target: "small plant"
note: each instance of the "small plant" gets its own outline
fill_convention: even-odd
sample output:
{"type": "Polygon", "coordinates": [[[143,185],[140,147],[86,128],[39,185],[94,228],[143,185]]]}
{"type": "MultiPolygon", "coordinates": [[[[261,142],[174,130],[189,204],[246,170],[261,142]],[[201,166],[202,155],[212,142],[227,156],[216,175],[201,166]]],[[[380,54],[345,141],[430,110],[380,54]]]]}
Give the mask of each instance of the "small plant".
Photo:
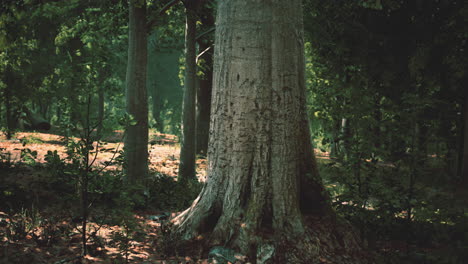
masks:
{"type": "Polygon", "coordinates": [[[30,166],[34,166],[36,165],[37,151],[32,151],[31,149],[27,148],[21,150],[20,161],[30,166]]]}
{"type": "Polygon", "coordinates": [[[133,217],[127,214],[127,215],[123,217],[121,223],[120,222],[121,229],[117,231],[112,231],[112,241],[118,246],[119,252],[123,258],[125,263],[129,263],[129,258],[133,244],[132,242],[136,240],[141,240],[139,234],[143,233],[140,232],[141,228],[133,217]]]}
{"type": "Polygon", "coordinates": [[[30,136],[26,136],[18,140],[24,145],[22,146],[29,144],[38,144],[45,143],[41,139],[32,135],[28,135],[30,136]]]}
{"type": "Polygon", "coordinates": [[[30,235],[33,229],[40,225],[42,221],[39,214],[36,209],[28,210],[23,208],[19,213],[15,214],[9,218],[9,222],[7,223],[6,232],[6,238],[10,241],[17,241],[24,238],[28,235],[30,235]]]}
{"type": "Polygon", "coordinates": [[[0,148],[0,169],[6,169],[11,168],[12,164],[13,165],[11,157],[11,153],[9,152],[5,152],[6,148],[0,148]]]}

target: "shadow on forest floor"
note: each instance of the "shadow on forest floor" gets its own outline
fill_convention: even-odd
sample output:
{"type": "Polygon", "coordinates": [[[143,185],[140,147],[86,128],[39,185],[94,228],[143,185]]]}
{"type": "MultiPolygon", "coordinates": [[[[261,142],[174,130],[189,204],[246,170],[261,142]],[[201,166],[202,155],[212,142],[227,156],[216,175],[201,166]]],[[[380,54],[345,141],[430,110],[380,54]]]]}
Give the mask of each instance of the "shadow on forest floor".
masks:
{"type": "MultiPolygon", "coordinates": [[[[136,199],[125,195],[120,165],[109,166],[97,178],[90,191],[92,203],[89,225],[90,233],[88,244],[89,255],[81,262],[75,257],[81,255],[78,182],[67,171],[66,148],[60,135],[36,133],[17,133],[16,139],[8,141],[0,137],[0,243],[2,247],[0,254],[0,263],[123,263],[128,256],[128,263],[164,263],[163,260],[170,260],[176,263],[209,263],[205,260],[198,260],[190,253],[178,252],[181,258],[174,258],[171,238],[166,220],[188,206],[198,193],[200,185],[188,189],[175,181],[178,165],[179,148],[177,144],[167,144],[157,138],[149,147],[150,157],[151,179],[147,187],[150,192],[146,197],[136,199]],[[46,160],[47,151],[56,151],[62,167],[57,167],[46,160]],[[24,158],[25,149],[35,153],[34,163],[24,158]],[[185,258],[189,254],[193,259],[185,258]]],[[[468,260],[468,215],[459,212],[462,207],[451,199],[450,189],[439,184],[429,169],[423,179],[416,184],[418,191],[413,206],[413,218],[408,222],[405,201],[406,190],[399,183],[405,182],[401,175],[395,175],[394,166],[380,166],[363,170],[362,175],[372,187],[367,186],[368,195],[364,196],[354,184],[352,174],[325,153],[316,153],[325,185],[332,195],[334,206],[339,213],[355,225],[366,245],[381,256],[377,263],[414,263],[461,264],[468,260]]],[[[122,147],[119,139],[123,135],[119,132],[96,148],[100,150],[96,165],[101,166],[111,159],[114,152],[122,147]]],[[[201,159],[197,161],[199,181],[205,181],[206,160],[201,159]]],[[[164,136],[165,140],[176,142],[173,136],[164,136]]]]}

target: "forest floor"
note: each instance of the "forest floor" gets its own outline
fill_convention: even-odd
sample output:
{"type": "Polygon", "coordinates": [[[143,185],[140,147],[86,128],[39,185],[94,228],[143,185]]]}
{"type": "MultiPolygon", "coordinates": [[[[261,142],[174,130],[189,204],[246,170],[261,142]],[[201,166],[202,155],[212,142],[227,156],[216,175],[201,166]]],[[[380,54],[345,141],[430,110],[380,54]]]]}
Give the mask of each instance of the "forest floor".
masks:
{"type": "MultiPolygon", "coordinates": [[[[54,171],[57,165],[50,160],[51,152],[57,151],[57,156],[63,164],[71,164],[73,160],[67,160],[67,142],[63,136],[57,134],[30,132],[15,133],[14,138],[9,140],[0,134],[0,263],[58,263],[208,263],[207,259],[197,259],[185,256],[200,255],[173,251],[167,220],[188,206],[195,197],[199,190],[195,188],[191,193],[183,186],[177,185],[176,177],[178,171],[180,147],[176,136],[157,133],[150,133],[149,156],[151,174],[156,182],[155,199],[158,206],[142,206],[138,209],[132,209],[126,219],[119,219],[124,210],[120,203],[129,202],[124,200],[115,201],[115,197],[106,197],[106,195],[119,196],[119,189],[112,184],[101,193],[97,192],[99,202],[92,205],[92,211],[88,225],[88,253],[84,259],[78,258],[82,252],[81,229],[79,217],[79,203],[73,200],[79,200],[78,187],[62,181],[70,181],[65,178],[58,178],[54,171]],[[169,257],[175,254],[182,257],[169,257]]],[[[435,241],[434,236],[441,241],[451,240],[448,232],[460,234],[454,225],[426,223],[414,223],[411,229],[420,228],[417,235],[420,241],[416,249],[404,239],[408,230],[403,216],[392,218],[385,224],[372,207],[362,211],[355,211],[357,217],[363,218],[361,225],[369,227],[367,243],[377,251],[392,256],[406,254],[410,251],[428,255],[435,251],[444,251],[440,255],[451,257],[455,254],[453,249],[463,249],[463,244],[456,246],[448,245],[435,241]],[[373,233],[402,234],[395,239],[388,239],[384,241],[372,241],[373,233]],[[436,236],[448,236],[441,239],[436,236]]],[[[99,150],[93,165],[96,171],[102,169],[110,175],[121,175],[121,163],[109,163],[117,158],[123,147],[122,140],[122,131],[116,131],[112,135],[105,137],[98,145],[95,143],[92,151],[99,150]]],[[[319,165],[323,168],[322,173],[327,179],[327,171],[335,167],[327,153],[316,150],[319,165]]],[[[206,181],[206,160],[200,157],[197,161],[197,177],[200,182],[206,181]]],[[[437,262],[400,262],[398,257],[381,263],[458,263],[441,261],[437,262]]],[[[340,188],[332,181],[324,180],[330,191],[340,188]]],[[[343,209],[348,210],[353,205],[343,201],[343,209]]],[[[430,259],[415,254],[416,259],[430,259]]],[[[383,169],[392,169],[386,164],[382,164],[383,169]]],[[[79,138],[72,138],[71,142],[78,142],[79,138]]]]}
{"type": "MultiPolygon", "coordinates": [[[[81,254],[81,237],[79,223],[75,222],[69,210],[65,210],[58,194],[46,186],[51,178],[50,172],[45,168],[47,151],[55,151],[64,161],[67,156],[64,137],[56,134],[22,132],[15,134],[13,139],[7,141],[4,135],[0,135],[0,165],[9,169],[0,168],[0,183],[3,193],[0,197],[11,196],[0,204],[0,263],[126,263],[126,256],[129,263],[208,263],[201,260],[196,261],[184,258],[169,258],[161,254],[158,248],[161,240],[159,235],[163,221],[167,214],[177,213],[151,209],[138,210],[132,215],[138,226],[138,232],[146,234],[140,238],[125,239],[126,232],[122,226],[105,224],[89,223],[90,234],[90,252],[83,261],[75,257],[81,254]],[[25,152],[33,153],[34,167],[24,156],[25,152]],[[121,241],[128,242],[127,246],[121,241]],[[26,201],[22,204],[22,197],[26,201]],[[35,204],[40,203],[40,208],[35,204]],[[13,206],[16,210],[10,210],[13,206]]],[[[171,177],[175,179],[178,171],[180,147],[175,136],[151,132],[149,150],[150,170],[154,173],[171,177]]],[[[94,163],[95,167],[105,167],[105,170],[121,170],[118,165],[104,165],[115,158],[115,153],[123,148],[121,131],[116,131],[114,134],[103,139],[98,148],[99,152],[94,163]]],[[[206,159],[197,159],[197,176],[200,181],[205,181],[206,159]]]]}
{"type": "MultiPolygon", "coordinates": [[[[40,164],[44,164],[46,155],[48,151],[57,151],[59,156],[63,159],[67,157],[66,148],[63,136],[54,134],[31,132],[21,132],[15,134],[14,138],[8,141],[4,135],[0,133],[0,151],[3,155],[2,160],[17,164],[21,162],[21,152],[26,149],[37,152],[35,161],[40,164]]],[[[149,162],[150,170],[155,171],[172,177],[176,177],[178,172],[180,148],[176,136],[167,134],[155,133],[151,133],[149,137],[150,138],[149,151],[149,162]]],[[[99,146],[99,152],[95,164],[99,166],[109,161],[113,158],[115,151],[123,150],[123,143],[121,143],[123,138],[122,131],[115,131],[114,134],[104,137],[99,146]]],[[[206,159],[197,159],[197,175],[203,182],[205,175],[206,159]]],[[[106,166],[107,170],[122,169],[115,166],[106,166]]],[[[77,137],[72,140],[79,141],[77,137]]]]}

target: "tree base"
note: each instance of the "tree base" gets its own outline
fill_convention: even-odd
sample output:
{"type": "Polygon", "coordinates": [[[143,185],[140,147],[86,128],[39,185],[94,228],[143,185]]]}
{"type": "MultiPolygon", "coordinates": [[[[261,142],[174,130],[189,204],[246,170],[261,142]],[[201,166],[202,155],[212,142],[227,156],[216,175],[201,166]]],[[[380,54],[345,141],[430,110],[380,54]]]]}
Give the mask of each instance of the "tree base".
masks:
{"type": "MultiPolygon", "coordinates": [[[[227,263],[260,263],[264,264],[271,263],[301,263],[324,264],[328,263],[347,264],[361,264],[372,263],[372,255],[364,249],[362,241],[360,241],[358,234],[346,220],[328,217],[324,218],[308,216],[305,220],[306,231],[298,236],[291,233],[284,233],[278,234],[273,230],[263,230],[249,237],[240,234],[244,232],[239,227],[238,234],[230,234],[234,239],[221,244],[219,240],[210,233],[201,234],[188,240],[184,239],[193,234],[192,230],[179,226],[175,226],[179,241],[178,248],[186,248],[179,251],[191,254],[198,254],[200,258],[207,258],[209,253],[212,257],[210,250],[216,247],[223,247],[232,252],[223,257],[227,263]]],[[[224,263],[219,261],[215,263],[224,263]]]]}

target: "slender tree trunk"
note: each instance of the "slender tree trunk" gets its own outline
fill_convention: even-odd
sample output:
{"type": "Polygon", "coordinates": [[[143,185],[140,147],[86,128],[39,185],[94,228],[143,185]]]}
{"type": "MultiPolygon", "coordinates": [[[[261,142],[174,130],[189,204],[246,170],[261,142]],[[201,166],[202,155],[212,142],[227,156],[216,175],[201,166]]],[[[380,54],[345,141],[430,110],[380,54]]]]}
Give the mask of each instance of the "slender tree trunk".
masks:
{"type": "Polygon", "coordinates": [[[10,140],[13,134],[14,126],[14,119],[12,114],[11,97],[10,89],[7,83],[7,87],[5,87],[4,96],[5,96],[4,101],[5,99],[5,103],[6,127],[6,138],[10,140]]]}
{"type": "Polygon", "coordinates": [[[155,125],[158,132],[163,133],[164,133],[164,121],[162,117],[163,103],[160,95],[153,95],[152,98],[153,105],[152,110],[154,120],[155,118],[156,124],[157,125],[155,125]]]}
{"type": "Polygon", "coordinates": [[[182,116],[183,120],[182,127],[182,135],[179,170],[178,175],[178,179],[183,181],[196,178],[196,113],[195,103],[196,97],[196,24],[197,18],[195,1],[186,1],[186,34],[185,41],[186,45],[185,58],[186,62],[185,77],[185,83],[183,107],[183,112],[182,116]]]}
{"type": "Polygon", "coordinates": [[[56,123],[59,124],[62,122],[62,111],[61,104],[60,106],[57,102],[56,104],[56,110],[55,108],[56,112],[57,119],[56,123]]]}
{"type": "MultiPolygon", "coordinates": [[[[213,72],[213,59],[214,39],[211,34],[205,34],[203,37],[197,40],[199,45],[199,52],[197,64],[201,65],[201,69],[203,73],[202,77],[198,79],[197,100],[197,140],[196,138],[197,146],[197,154],[206,156],[208,148],[211,99],[213,72]]],[[[208,1],[202,8],[199,12],[203,30],[204,31],[214,28],[215,25],[214,10],[210,8],[210,1],[208,1]]]]}
{"type": "MultiPolygon", "coordinates": [[[[3,124],[4,120],[3,121],[4,117],[2,114],[3,112],[3,104],[0,103],[0,127],[2,127],[4,123],[3,124]]],[[[2,96],[4,95],[3,93],[2,96]]]]}
{"type": "Polygon", "coordinates": [[[467,189],[468,187],[468,92],[466,92],[465,95],[463,107],[463,126],[461,131],[462,131],[463,142],[462,144],[463,148],[461,149],[462,153],[460,154],[461,158],[461,179],[463,188],[465,193],[468,193],[467,189]]]}
{"type": "Polygon", "coordinates": [[[345,118],[342,118],[341,122],[340,139],[340,153],[343,160],[348,160],[350,157],[350,139],[351,135],[350,128],[350,123],[349,119],[345,118]]]}
{"type": "MultiPolygon", "coordinates": [[[[249,261],[255,261],[261,249],[275,247],[275,256],[270,263],[319,263],[319,257],[328,258],[330,253],[340,247],[340,256],[348,255],[348,251],[359,247],[348,230],[337,231],[331,223],[334,215],[319,176],[312,148],[306,108],[303,38],[302,27],[302,8],[300,0],[285,1],[279,0],[264,1],[244,0],[220,0],[218,4],[212,104],[208,158],[208,181],[199,196],[190,207],[174,220],[179,235],[186,239],[196,238],[200,235],[205,238],[205,246],[224,245],[232,248],[249,257],[249,261]],[[304,215],[308,215],[307,221],[315,222],[313,229],[308,228],[304,215]]],[[[357,263],[350,258],[332,261],[331,263],[357,263]]]]}
{"type": "Polygon", "coordinates": [[[99,139],[102,135],[103,126],[105,110],[104,108],[105,104],[105,95],[104,91],[103,82],[101,82],[100,86],[98,89],[98,116],[97,120],[98,124],[97,129],[97,136],[99,139]]]}
{"type": "MultiPolygon", "coordinates": [[[[205,68],[204,75],[199,81],[199,86],[197,96],[197,140],[196,138],[197,146],[197,154],[207,155],[209,132],[210,110],[211,102],[212,80],[213,76],[212,59],[212,52],[207,51],[202,57],[205,61],[205,68]]],[[[207,49],[211,46],[211,43],[200,42],[199,46],[199,50],[203,51],[207,49]]]]}
{"type": "Polygon", "coordinates": [[[376,96],[374,100],[375,104],[374,105],[374,111],[373,115],[374,115],[375,124],[373,128],[374,140],[374,147],[376,151],[376,152],[380,152],[381,146],[382,146],[381,135],[382,112],[381,109],[381,102],[380,104],[381,96],[377,93],[376,96]]]}
{"type": "Polygon", "coordinates": [[[330,157],[337,158],[339,158],[340,154],[340,143],[341,139],[340,138],[341,124],[341,120],[333,120],[332,137],[331,148],[330,153],[330,157]]]}
{"type": "Polygon", "coordinates": [[[129,114],[133,116],[135,124],[131,124],[127,127],[125,139],[125,154],[127,165],[126,169],[127,177],[130,182],[141,182],[145,179],[148,172],[148,112],[146,82],[147,58],[146,8],[146,5],[139,3],[142,1],[130,0],[129,27],[129,40],[128,59],[126,81],[126,109],[129,114]]]}
{"type": "MultiPolygon", "coordinates": [[[[148,37],[148,67],[147,69],[148,73],[147,77],[148,93],[151,97],[152,105],[152,115],[155,122],[155,126],[158,132],[163,133],[164,131],[164,126],[163,119],[161,115],[163,108],[163,90],[161,86],[162,80],[158,80],[157,72],[157,68],[158,60],[163,60],[157,57],[157,35],[155,31],[148,37]]],[[[166,67],[170,67],[166,63],[166,67]]]]}

